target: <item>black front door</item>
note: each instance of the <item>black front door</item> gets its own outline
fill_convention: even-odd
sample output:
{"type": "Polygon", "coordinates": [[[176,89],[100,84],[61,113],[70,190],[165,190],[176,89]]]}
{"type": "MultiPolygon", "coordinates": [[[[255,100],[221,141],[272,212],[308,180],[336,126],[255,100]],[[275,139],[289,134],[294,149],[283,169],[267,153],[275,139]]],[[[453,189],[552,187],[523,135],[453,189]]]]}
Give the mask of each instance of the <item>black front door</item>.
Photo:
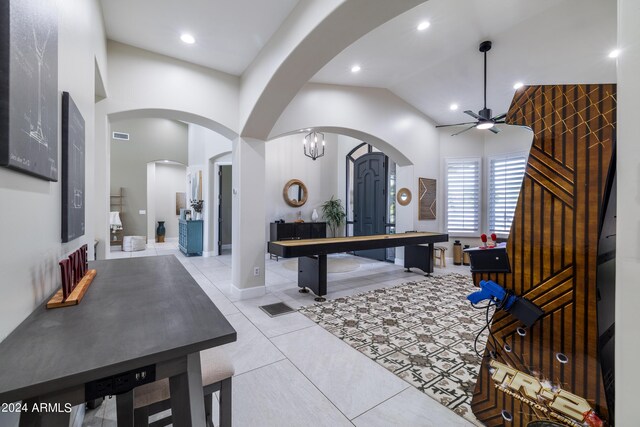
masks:
{"type": "MultiPolygon", "coordinates": [[[[382,153],[367,153],[354,161],[354,236],[385,234],[386,230],[386,211],[387,157],[382,153]]],[[[356,251],[356,255],[383,261],[386,259],[386,249],[374,249],[363,251],[356,251]]]]}

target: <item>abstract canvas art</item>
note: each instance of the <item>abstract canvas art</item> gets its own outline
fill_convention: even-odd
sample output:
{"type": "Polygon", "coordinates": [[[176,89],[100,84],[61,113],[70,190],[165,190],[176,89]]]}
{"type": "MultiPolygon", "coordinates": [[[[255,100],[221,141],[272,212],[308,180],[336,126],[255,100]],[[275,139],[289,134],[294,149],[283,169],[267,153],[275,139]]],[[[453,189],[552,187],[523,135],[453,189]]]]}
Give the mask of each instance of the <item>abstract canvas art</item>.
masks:
{"type": "Polygon", "coordinates": [[[67,242],[84,235],[85,231],[85,122],[80,112],[69,93],[63,91],[62,98],[62,241],[67,242]]]}
{"type": "Polygon", "coordinates": [[[184,192],[177,192],[176,195],[176,215],[180,215],[181,208],[182,209],[186,209],[186,193],[184,192]]]}
{"type": "Polygon", "coordinates": [[[427,178],[419,178],[419,220],[429,220],[436,219],[436,180],[427,178]]]}
{"type": "Polygon", "coordinates": [[[6,0],[0,7],[0,101],[0,165],[51,181],[58,181],[58,24],[56,0],[6,0]]]}

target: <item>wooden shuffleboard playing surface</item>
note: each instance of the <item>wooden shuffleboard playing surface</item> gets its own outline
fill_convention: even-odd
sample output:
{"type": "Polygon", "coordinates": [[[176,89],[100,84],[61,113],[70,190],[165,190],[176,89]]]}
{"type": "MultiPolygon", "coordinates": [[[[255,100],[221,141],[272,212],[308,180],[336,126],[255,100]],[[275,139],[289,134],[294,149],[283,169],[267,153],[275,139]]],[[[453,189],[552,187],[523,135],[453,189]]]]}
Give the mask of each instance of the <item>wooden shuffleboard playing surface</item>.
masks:
{"type": "Polygon", "coordinates": [[[407,232],[409,233],[310,239],[304,239],[268,242],[268,249],[269,253],[285,258],[299,258],[298,273],[298,286],[301,288],[300,292],[308,292],[307,288],[311,289],[317,296],[316,300],[323,301],[326,294],[327,274],[327,254],[374,249],[397,247],[405,247],[404,266],[409,272],[412,267],[419,268],[429,275],[433,270],[433,247],[435,243],[448,241],[448,234],[429,232],[407,232]]]}
{"type": "Polygon", "coordinates": [[[313,255],[336,253],[351,251],[415,245],[428,244],[447,241],[449,236],[446,234],[430,232],[412,232],[410,233],[374,235],[311,239],[304,239],[269,242],[269,252],[284,258],[288,258],[313,255]]]}

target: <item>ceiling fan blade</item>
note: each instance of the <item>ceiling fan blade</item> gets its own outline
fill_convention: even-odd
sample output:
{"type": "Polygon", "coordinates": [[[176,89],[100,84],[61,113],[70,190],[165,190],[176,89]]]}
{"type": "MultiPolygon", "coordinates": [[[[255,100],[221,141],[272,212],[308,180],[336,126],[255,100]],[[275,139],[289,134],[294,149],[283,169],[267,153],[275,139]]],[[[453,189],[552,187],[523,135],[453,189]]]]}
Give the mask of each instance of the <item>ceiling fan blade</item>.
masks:
{"type": "Polygon", "coordinates": [[[494,133],[495,134],[499,133],[500,131],[500,129],[499,129],[494,126],[494,127],[487,129],[490,131],[494,133]]]}
{"type": "Polygon", "coordinates": [[[474,128],[475,128],[475,125],[471,126],[460,131],[451,135],[451,136],[455,136],[465,132],[474,128]]]}
{"type": "Polygon", "coordinates": [[[476,122],[466,122],[464,123],[453,124],[443,125],[438,125],[434,127],[439,128],[446,127],[457,126],[465,125],[474,124],[475,126],[476,122]]]}
{"type": "Polygon", "coordinates": [[[507,113],[503,113],[503,114],[493,117],[493,119],[491,119],[495,122],[496,121],[502,120],[506,117],[507,113]]]}
{"type": "Polygon", "coordinates": [[[474,112],[470,110],[465,110],[464,113],[469,115],[479,120],[482,120],[483,118],[474,112]]]}

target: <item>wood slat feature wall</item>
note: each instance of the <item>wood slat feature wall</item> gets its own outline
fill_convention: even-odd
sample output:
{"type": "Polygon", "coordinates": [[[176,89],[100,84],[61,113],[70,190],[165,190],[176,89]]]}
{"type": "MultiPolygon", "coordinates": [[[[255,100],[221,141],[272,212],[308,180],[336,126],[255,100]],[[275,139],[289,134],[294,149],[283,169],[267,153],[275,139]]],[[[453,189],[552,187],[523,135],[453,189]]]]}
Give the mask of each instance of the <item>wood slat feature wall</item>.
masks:
{"type": "Polygon", "coordinates": [[[614,157],[616,110],[616,86],[612,84],[598,85],[556,85],[527,87],[516,94],[506,118],[507,124],[527,126],[533,130],[534,138],[507,246],[512,273],[474,275],[474,282],[491,279],[544,308],[545,314],[523,337],[516,332],[519,322],[506,312],[497,312],[491,330],[495,341],[490,338],[475,389],[472,405],[476,417],[488,426],[511,425],[525,427],[529,421],[546,418],[541,412],[496,389],[489,370],[489,350],[497,347],[497,360],[577,395],[586,398],[601,418],[606,421],[608,416],[598,355],[598,337],[596,303],[596,264],[600,222],[603,215],[605,189],[614,157]],[[512,413],[513,421],[507,424],[501,415],[503,408],[512,413]],[[570,359],[563,365],[555,357],[560,351],[570,359]],[[503,350],[506,343],[513,349],[510,353],[503,350]]]}

